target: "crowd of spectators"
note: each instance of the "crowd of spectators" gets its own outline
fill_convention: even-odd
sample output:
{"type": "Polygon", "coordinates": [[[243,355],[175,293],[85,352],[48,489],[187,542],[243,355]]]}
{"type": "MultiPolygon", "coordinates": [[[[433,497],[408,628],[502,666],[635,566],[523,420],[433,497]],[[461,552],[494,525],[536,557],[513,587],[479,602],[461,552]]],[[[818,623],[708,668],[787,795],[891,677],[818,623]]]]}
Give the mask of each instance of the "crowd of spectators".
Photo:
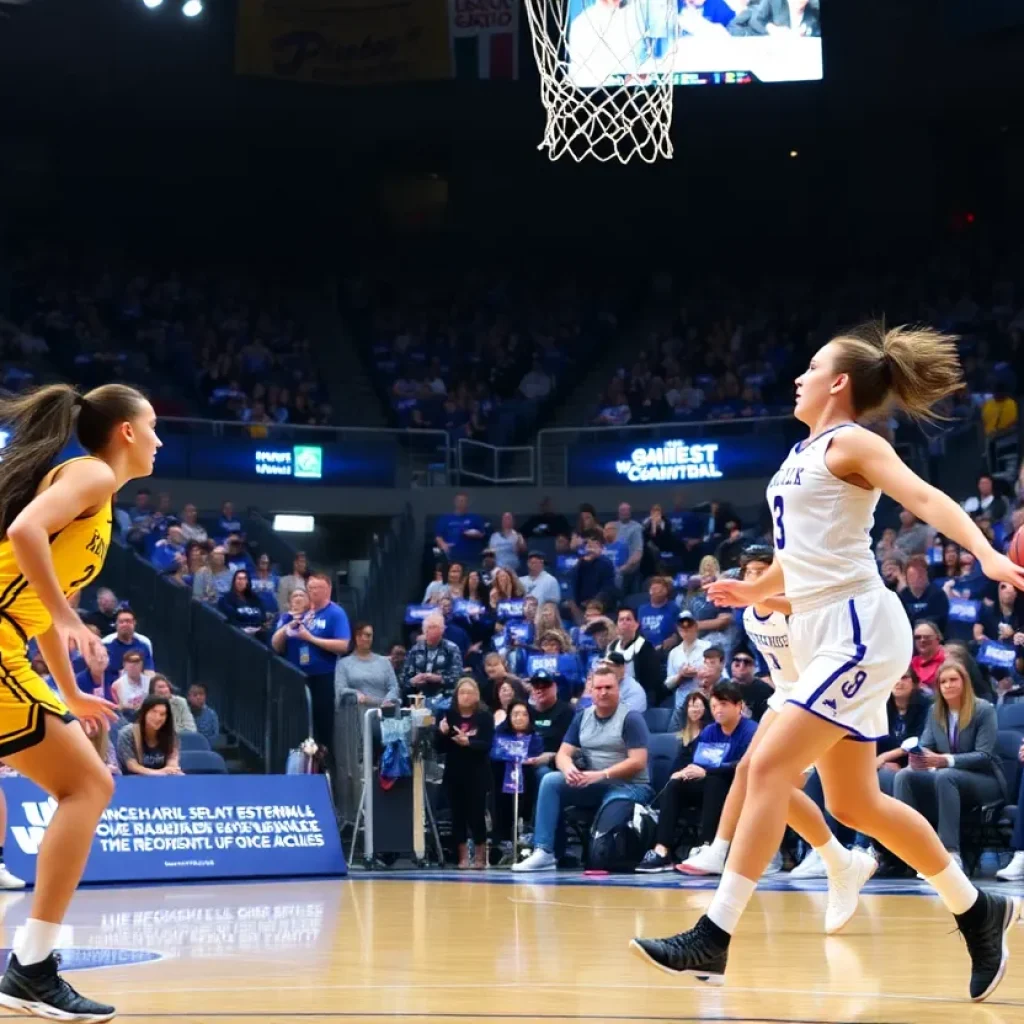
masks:
{"type": "Polygon", "coordinates": [[[311,339],[273,286],[227,271],[189,274],[111,260],[79,260],[67,252],[48,247],[31,255],[14,275],[10,320],[0,322],[0,359],[13,355],[19,358],[3,385],[19,384],[21,374],[57,373],[73,379],[84,389],[117,379],[146,387],[160,415],[191,415],[249,423],[255,436],[265,436],[266,427],[281,423],[320,425],[333,423],[333,411],[316,369],[311,339]]]}
{"type": "MultiPolygon", "coordinates": [[[[338,665],[338,688],[360,690],[362,703],[389,704],[424,698],[448,723],[437,749],[445,756],[460,747],[444,774],[461,867],[483,867],[485,840],[492,842],[492,862],[514,863],[517,871],[545,870],[564,861],[566,810],[575,807],[599,812],[610,795],[651,799],[648,759],[652,733],[677,734],[677,758],[658,802],[660,817],[655,844],[637,870],[671,870],[684,837],[696,844],[691,854],[712,842],[734,773],[773,692],[767,666],[744,632],[741,612],[713,607],[702,588],[723,573],[735,574],[750,549],[772,541],[761,518],[746,527],[735,510],[719,503],[688,509],[682,492],[669,513],[656,506],[641,516],[624,502],[606,524],[588,504],[569,518],[545,502],[536,515],[520,519],[509,512],[492,520],[473,511],[467,494],[457,495],[451,514],[438,517],[428,543],[429,578],[420,602],[408,606],[402,657],[379,658],[371,679],[351,684],[345,658],[338,665]],[[532,853],[520,863],[510,845],[509,762],[521,771],[519,811],[532,853]],[[483,837],[484,810],[490,806],[491,831],[483,837]],[[603,730],[613,717],[612,742],[603,730]]],[[[876,531],[880,577],[900,595],[913,631],[916,655],[890,701],[891,736],[878,749],[880,779],[886,790],[930,815],[950,849],[959,856],[960,814],[999,799],[1016,799],[1001,780],[994,752],[996,711],[1024,699],[1024,610],[1020,595],[986,581],[973,560],[900,509],[897,525],[876,531]],[[920,736],[922,753],[908,754],[900,744],[911,735],[920,736]],[[961,721],[958,737],[950,741],[950,716],[961,721]]],[[[983,477],[964,506],[1003,550],[1024,516],[1024,484],[983,477]]],[[[777,858],[806,878],[825,868],[791,836],[777,858]]],[[[892,854],[875,846],[886,872],[905,870],[892,854]]],[[[1024,878],[1024,840],[1009,870],[1024,878]]],[[[850,846],[870,842],[839,828],[840,837],[850,846]]],[[[813,774],[807,792],[822,800],[813,774]]],[[[372,636],[363,655],[370,670],[372,636]]]]}
{"type": "Polygon", "coordinates": [[[963,394],[945,403],[946,411],[961,417],[980,415],[989,435],[1015,425],[1017,384],[1024,379],[1024,299],[1008,273],[1004,279],[988,272],[981,282],[973,282],[963,265],[936,260],[917,280],[894,281],[853,278],[836,287],[812,289],[810,282],[765,281],[759,290],[739,294],[720,282],[703,282],[672,295],[671,283],[662,282],[663,295],[673,311],[653,327],[640,345],[630,347],[598,401],[593,423],[604,426],[755,418],[792,412],[793,378],[805,368],[809,356],[844,325],[865,321],[878,309],[888,309],[893,322],[928,322],[959,336],[966,383],[963,394]]]}
{"type": "Polygon", "coordinates": [[[477,270],[466,274],[438,272],[401,280],[364,278],[350,283],[347,314],[356,335],[365,346],[371,369],[398,425],[447,431],[453,441],[463,438],[499,443],[526,423],[534,422],[543,406],[575,380],[579,360],[612,337],[620,314],[619,289],[592,280],[585,283],[563,276],[550,280],[517,275],[487,276],[477,270]]]}

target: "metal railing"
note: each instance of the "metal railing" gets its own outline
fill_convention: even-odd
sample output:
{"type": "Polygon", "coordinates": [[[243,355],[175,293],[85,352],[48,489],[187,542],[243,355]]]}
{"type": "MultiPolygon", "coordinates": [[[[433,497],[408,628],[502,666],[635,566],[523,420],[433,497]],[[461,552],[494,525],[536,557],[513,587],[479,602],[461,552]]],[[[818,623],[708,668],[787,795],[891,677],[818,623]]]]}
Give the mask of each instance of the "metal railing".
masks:
{"type": "Polygon", "coordinates": [[[640,443],[650,440],[668,440],[680,437],[695,441],[710,437],[716,440],[756,437],[760,441],[774,434],[792,445],[806,435],[806,430],[790,416],[771,416],[738,420],[710,420],[691,422],[675,422],[639,425],[566,428],[551,428],[539,431],[537,439],[537,454],[538,482],[541,487],[563,487],[569,484],[569,457],[572,446],[589,441],[606,441],[621,440],[625,443],[640,443]]]}
{"type": "Polygon", "coordinates": [[[457,458],[456,468],[461,483],[468,479],[494,484],[525,484],[532,485],[536,483],[536,449],[532,446],[497,446],[460,437],[456,450],[457,458]]]}
{"type": "Polygon", "coordinates": [[[357,446],[361,443],[394,444],[398,458],[398,473],[397,486],[445,486],[451,482],[454,465],[454,451],[448,432],[440,430],[372,428],[286,424],[252,424],[244,422],[177,417],[160,417],[158,428],[159,432],[193,438],[207,437],[266,442],[272,444],[300,443],[347,445],[357,446]]]}
{"type": "Polygon", "coordinates": [[[120,598],[128,601],[139,619],[140,629],[152,642],[158,667],[165,672],[178,690],[185,692],[192,681],[206,684],[210,705],[218,711],[220,721],[261,764],[266,773],[283,773],[288,752],[312,734],[310,701],[304,675],[256,640],[228,625],[216,611],[192,599],[190,589],[171,582],[130,549],[113,541],[98,584],[111,587],[120,598]]]}

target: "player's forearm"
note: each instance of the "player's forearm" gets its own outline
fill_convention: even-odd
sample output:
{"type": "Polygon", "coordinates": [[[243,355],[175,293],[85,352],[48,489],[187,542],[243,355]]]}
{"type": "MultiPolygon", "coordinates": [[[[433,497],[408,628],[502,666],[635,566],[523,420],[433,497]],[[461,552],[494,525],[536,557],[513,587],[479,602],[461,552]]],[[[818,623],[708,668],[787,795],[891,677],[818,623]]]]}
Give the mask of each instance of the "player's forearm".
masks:
{"type": "Polygon", "coordinates": [[[77,692],[77,685],[71,665],[69,653],[56,628],[52,627],[36,638],[40,653],[45,661],[50,673],[57,685],[62,698],[66,701],[77,692]]]}

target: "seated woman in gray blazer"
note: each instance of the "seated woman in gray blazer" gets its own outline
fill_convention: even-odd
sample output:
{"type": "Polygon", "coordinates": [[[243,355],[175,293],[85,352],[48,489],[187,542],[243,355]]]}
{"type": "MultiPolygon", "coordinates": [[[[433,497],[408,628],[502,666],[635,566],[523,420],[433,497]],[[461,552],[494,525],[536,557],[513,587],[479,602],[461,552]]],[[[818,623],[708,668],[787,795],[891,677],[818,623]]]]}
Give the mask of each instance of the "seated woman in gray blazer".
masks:
{"type": "Polygon", "coordinates": [[[995,708],[990,702],[975,697],[966,668],[958,661],[946,660],[938,676],[934,705],[920,740],[924,752],[910,756],[910,765],[896,773],[894,796],[926,816],[936,827],[940,839],[959,863],[961,812],[1006,798],[1006,783],[996,749],[998,728],[995,708]]]}

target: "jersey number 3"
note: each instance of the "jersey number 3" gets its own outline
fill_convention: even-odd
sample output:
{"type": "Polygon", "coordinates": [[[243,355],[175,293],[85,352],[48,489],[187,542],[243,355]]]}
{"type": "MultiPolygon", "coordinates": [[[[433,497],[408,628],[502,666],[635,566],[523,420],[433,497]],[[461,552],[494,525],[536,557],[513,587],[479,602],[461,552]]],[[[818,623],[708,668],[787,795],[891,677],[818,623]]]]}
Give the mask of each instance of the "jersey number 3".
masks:
{"type": "Polygon", "coordinates": [[[782,495],[777,495],[773,503],[775,530],[775,540],[776,548],[780,550],[785,548],[785,531],[783,518],[784,514],[784,501],[782,495]]]}

